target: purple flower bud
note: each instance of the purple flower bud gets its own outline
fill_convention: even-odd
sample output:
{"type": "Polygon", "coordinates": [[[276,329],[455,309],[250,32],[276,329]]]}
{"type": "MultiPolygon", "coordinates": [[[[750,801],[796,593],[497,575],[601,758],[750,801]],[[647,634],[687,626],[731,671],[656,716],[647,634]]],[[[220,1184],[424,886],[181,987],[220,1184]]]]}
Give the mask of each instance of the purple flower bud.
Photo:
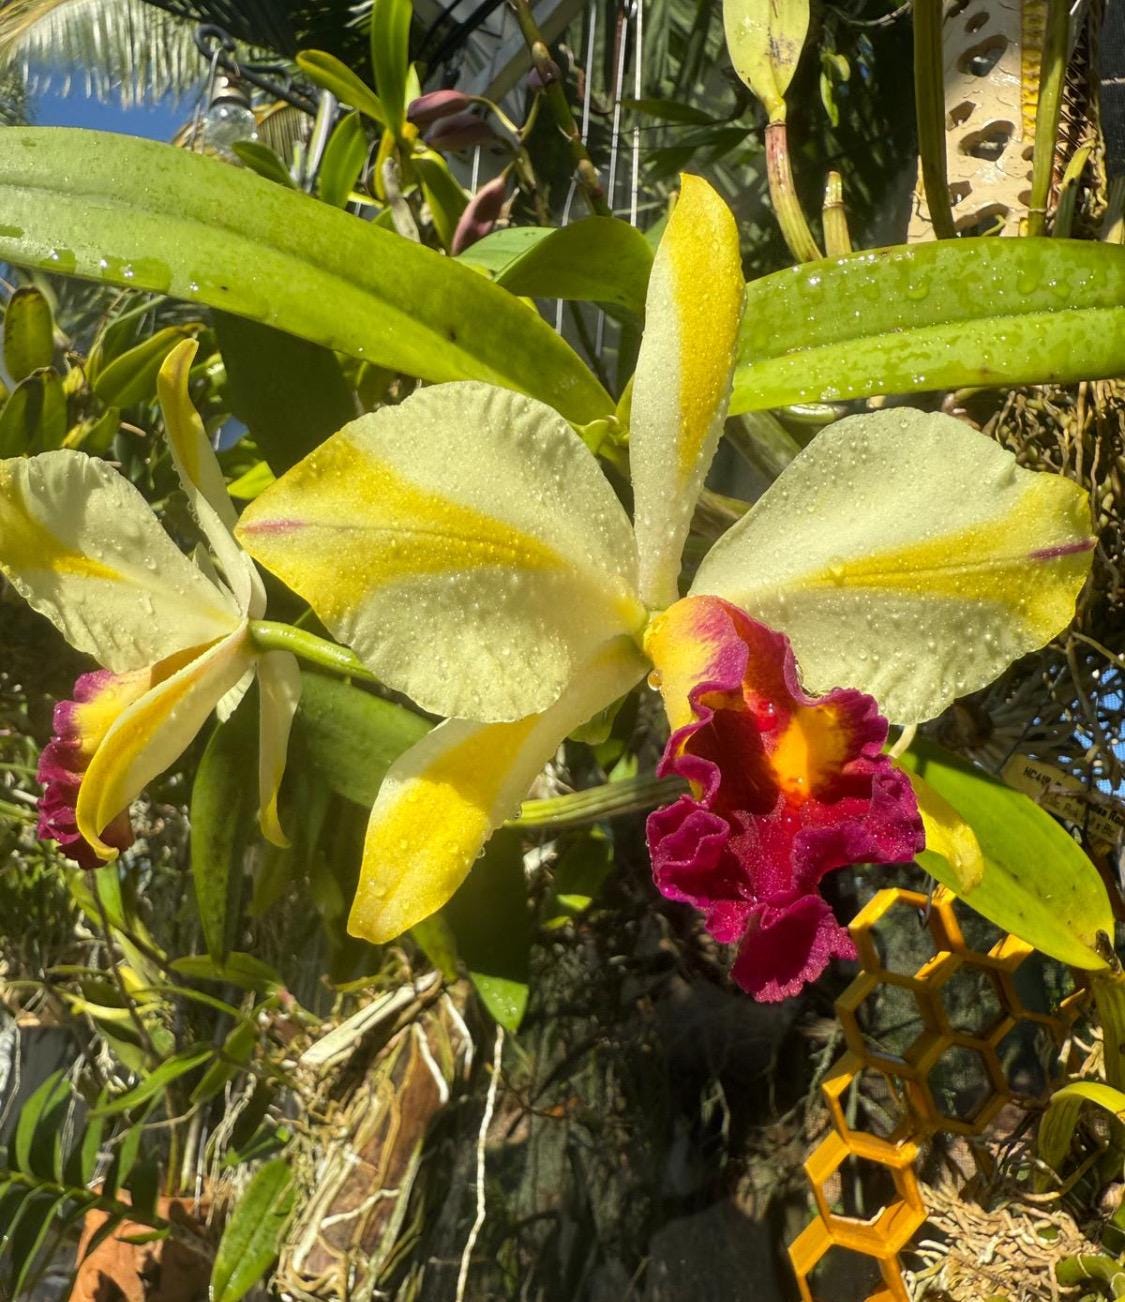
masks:
{"type": "Polygon", "coordinates": [[[462,112],[439,120],[425,135],[426,144],[439,151],[453,152],[496,142],[498,138],[489,125],[473,112],[462,112]]]}
{"type": "Polygon", "coordinates": [[[467,206],[458,222],[452,241],[451,252],[456,256],[491,232],[502,211],[506,196],[507,176],[503,174],[478,190],[467,206]]]}
{"type": "Polygon", "coordinates": [[[422,128],[430,126],[441,118],[464,112],[472,106],[473,100],[468,96],[456,90],[446,89],[431,92],[414,99],[407,107],[407,120],[416,126],[422,128]]]}

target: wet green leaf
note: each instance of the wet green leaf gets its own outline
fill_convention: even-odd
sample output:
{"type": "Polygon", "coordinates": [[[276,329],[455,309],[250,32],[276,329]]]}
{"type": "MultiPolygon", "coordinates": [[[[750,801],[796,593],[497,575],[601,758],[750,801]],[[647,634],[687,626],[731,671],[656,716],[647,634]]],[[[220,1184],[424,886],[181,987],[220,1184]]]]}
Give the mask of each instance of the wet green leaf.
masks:
{"type": "Polygon", "coordinates": [[[61,379],[51,367],[32,372],[18,384],[0,410],[0,456],[16,456],[60,448],[67,433],[67,405],[61,379]]]}
{"type": "Polygon", "coordinates": [[[748,283],[730,414],[790,404],[952,388],[1077,381],[1125,374],[1125,247],[1090,241],[982,238],[935,241],[857,253],[794,267],[748,283]]]}
{"type": "Polygon", "coordinates": [[[773,121],[783,120],[785,114],[784,97],[800,58],[809,24],[809,0],[723,0],[723,15],[726,40],[731,61],[739,77],[763,104],[773,121]]]}
{"type": "Polygon", "coordinates": [[[942,857],[926,850],[918,859],[929,872],[987,919],[1062,962],[1088,970],[1102,970],[1107,965],[1097,952],[1098,932],[1113,935],[1113,915],[1104,884],[1095,867],[1061,825],[1026,796],[928,742],[916,741],[899,762],[935,789],[974,830],[986,863],[980,884],[961,895],[955,875],[942,857]]]}
{"type": "Polygon", "coordinates": [[[9,128],[0,134],[0,258],[140,289],[150,289],[255,319],[317,343],[429,381],[474,378],[529,393],[583,425],[612,411],[612,402],[587,366],[532,308],[455,260],[238,168],[156,142],[101,133],[53,128],[9,128]]]}

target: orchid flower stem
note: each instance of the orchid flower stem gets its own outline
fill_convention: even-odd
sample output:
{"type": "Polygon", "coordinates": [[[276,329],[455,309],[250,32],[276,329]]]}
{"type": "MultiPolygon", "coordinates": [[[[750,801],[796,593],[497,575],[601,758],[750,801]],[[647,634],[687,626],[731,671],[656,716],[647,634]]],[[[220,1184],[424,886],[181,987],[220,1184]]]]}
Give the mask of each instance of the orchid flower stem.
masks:
{"type": "Polygon", "coordinates": [[[1047,207],[1053,173],[1067,59],[1069,26],[1069,5],[1063,0],[1049,0],[1040,69],[1033,155],[1033,169],[1027,227],[1027,234],[1032,236],[1043,235],[1046,230],[1047,207]]]}
{"type": "Polygon", "coordinates": [[[532,13],[529,0],[509,0],[532,59],[532,63],[544,86],[544,94],[559,130],[566,139],[577,182],[592,212],[603,217],[612,215],[600,178],[587,149],[570,107],[558,68],[552,59],[545,39],[532,13]]]}
{"type": "Polygon", "coordinates": [[[650,776],[623,780],[556,797],[524,801],[518,817],[509,821],[507,826],[522,829],[538,828],[561,829],[584,825],[629,813],[641,812],[670,802],[688,789],[687,784],[679,779],[665,779],[650,776]]]}
{"type": "Polygon", "coordinates": [[[1118,969],[1092,974],[1090,983],[1102,1032],[1104,1064],[1103,1068],[1107,1083],[1118,1089],[1125,1087],[1125,975],[1118,969]]]}
{"type": "Polygon", "coordinates": [[[788,142],[787,125],[784,120],[770,121],[766,129],[767,175],[771,202],[785,241],[797,262],[815,261],[824,257],[811,232],[797,196],[793,177],[788,142]]]}
{"type": "Polygon", "coordinates": [[[956,233],[949,194],[946,149],[942,30],[943,18],[942,0],[915,0],[913,15],[915,96],[918,139],[923,188],[935,237],[939,239],[953,238],[956,233]]]}
{"type": "Polygon", "coordinates": [[[375,683],[380,681],[353,652],[305,630],[273,621],[250,621],[250,637],[259,651],[281,650],[289,651],[301,659],[326,669],[339,676],[352,677],[375,683]]]}
{"type": "Polygon", "coordinates": [[[910,748],[915,738],[917,730],[917,724],[911,724],[904,727],[899,736],[887,752],[892,759],[898,759],[910,748]]]}

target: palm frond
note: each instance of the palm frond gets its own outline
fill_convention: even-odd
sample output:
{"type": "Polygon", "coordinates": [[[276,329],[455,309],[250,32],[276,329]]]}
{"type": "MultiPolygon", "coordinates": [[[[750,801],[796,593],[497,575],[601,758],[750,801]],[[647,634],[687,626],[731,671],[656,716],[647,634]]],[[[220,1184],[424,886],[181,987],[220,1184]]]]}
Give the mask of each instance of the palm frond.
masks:
{"type": "Polygon", "coordinates": [[[193,38],[193,24],[140,0],[11,0],[0,8],[0,74],[15,70],[32,91],[56,87],[66,91],[77,80],[102,101],[116,96],[124,107],[161,98],[168,93],[185,93],[198,85],[206,70],[193,38]]]}

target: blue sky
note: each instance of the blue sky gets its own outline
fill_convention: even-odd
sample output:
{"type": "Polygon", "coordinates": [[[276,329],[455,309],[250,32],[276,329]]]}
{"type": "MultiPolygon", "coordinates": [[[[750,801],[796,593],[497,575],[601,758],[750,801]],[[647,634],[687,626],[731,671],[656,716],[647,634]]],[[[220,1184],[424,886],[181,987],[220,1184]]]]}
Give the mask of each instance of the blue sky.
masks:
{"type": "Polygon", "coordinates": [[[179,99],[169,97],[157,103],[124,109],[116,102],[102,103],[87,95],[80,78],[76,78],[66,95],[52,90],[38,92],[31,98],[33,118],[36,125],[82,127],[128,134],[166,141],[191,117],[195,107],[195,97],[179,99]]]}

